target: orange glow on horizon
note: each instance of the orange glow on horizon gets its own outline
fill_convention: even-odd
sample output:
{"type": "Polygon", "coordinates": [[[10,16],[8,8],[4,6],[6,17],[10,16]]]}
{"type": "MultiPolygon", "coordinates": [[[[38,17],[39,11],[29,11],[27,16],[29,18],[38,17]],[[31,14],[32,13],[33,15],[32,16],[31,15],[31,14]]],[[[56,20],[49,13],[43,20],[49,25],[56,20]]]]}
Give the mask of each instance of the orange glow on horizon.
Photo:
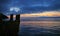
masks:
{"type": "Polygon", "coordinates": [[[37,13],[25,14],[21,14],[21,17],[39,17],[44,16],[51,17],[60,16],[60,12],[55,12],[57,11],[53,12],[54,11],[50,12],[47,12],[37,13]]]}
{"type": "MultiPolygon", "coordinates": [[[[35,13],[25,14],[20,14],[20,17],[40,17],[44,16],[49,17],[55,17],[60,16],[60,12],[56,11],[48,11],[46,12],[39,13],[35,13]]],[[[15,18],[16,16],[17,15],[12,16],[15,18]]],[[[9,18],[11,17],[9,16],[8,16],[9,18]]]]}

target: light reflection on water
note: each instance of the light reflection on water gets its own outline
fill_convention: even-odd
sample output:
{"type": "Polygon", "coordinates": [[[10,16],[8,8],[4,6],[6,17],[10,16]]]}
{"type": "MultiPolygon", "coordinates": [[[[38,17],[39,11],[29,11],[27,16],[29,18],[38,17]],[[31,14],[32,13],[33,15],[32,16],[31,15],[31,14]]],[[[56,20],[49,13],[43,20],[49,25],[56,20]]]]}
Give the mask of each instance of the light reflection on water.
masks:
{"type": "Polygon", "coordinates": [[[19,36],[59,36],[60,34],[60,21],[21,21],[20,24],[19,36]]]}

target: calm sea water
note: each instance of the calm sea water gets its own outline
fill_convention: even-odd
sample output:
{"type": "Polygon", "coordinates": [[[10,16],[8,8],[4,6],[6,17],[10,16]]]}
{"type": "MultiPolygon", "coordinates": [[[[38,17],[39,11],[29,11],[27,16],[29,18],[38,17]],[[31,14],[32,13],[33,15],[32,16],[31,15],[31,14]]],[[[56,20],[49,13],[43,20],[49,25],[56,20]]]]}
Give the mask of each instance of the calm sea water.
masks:
{"type": "Polygon", "coordinates": [[[20,36],[60,36],[60,21],[56,21],[55,19],[53,20],[48,19],[50,20],[46,21],[46,20],[41,21],[43,20],[39,21],[35,21],[37,20],[31,21],[22,21],[20,22],[20,26],[18,34],[20,36]]]}

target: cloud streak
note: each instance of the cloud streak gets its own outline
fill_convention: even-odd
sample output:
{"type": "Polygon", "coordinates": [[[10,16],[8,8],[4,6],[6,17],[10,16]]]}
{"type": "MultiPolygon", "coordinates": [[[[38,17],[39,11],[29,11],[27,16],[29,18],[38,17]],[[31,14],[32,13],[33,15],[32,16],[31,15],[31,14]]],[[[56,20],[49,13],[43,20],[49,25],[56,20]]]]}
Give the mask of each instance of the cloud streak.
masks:
{"type": "MultiPolygon", "coordinates": [[[[22,18],[27,17],[60,17],[60,12],[56,11],[45,11],[47,12],[36,13],[24,14],[20,14],[20,17],[24,17],[22,18]]],[[[15,18],[16,16],[17,15],[12,16],[15,18]]],[[[11,17],[9,16],[8,16],[9,18],[11,17]]]]}
{"type": "Polygon", "coordinates": [[[37,13],[25,14],[21,14],[21,17],[40,17],[44,16],[49,17],[55,17],[60,16],[60,12],[56,11],[46,11],[48,12],[37,13]]]}

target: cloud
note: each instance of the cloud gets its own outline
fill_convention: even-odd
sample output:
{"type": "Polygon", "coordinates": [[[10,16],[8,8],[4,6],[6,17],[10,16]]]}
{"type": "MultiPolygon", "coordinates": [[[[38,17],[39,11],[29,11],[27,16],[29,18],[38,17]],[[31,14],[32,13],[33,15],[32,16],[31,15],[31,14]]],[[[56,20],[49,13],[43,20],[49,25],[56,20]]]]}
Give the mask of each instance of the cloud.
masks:
{"type": "Polygon", "coordinates": [[[46,11],[48,12],[37,13],[25,14],[21,14],[21,17],[40,17],[44,16],[49,17],[55,17],[60,16],[60,12],[56,11],[46,11]]]}
{"type": "MultiPolygon", "coordinates": [[[[21,14],[24,13],[36,13],[32,11],[38,11],[36,12],[41,11],[51,11],[60,10],[60,0],[43,0],[45,1],[41,0],[0,0],[0,5],[1,3],[0,7],[0,11],[6,14],[7,13],[11,13],[9,12],[8,12],[10,7],[15,6],[23,9],[21,9],[22,11],[23,12],[18,12],[18,14],[21,13],[21,14]],[[33,12],[30,12],[31,11],[33,12]]],[[[15,12],[13,13],[11,14],[13,14],[17,13],[15,12]]]]}

